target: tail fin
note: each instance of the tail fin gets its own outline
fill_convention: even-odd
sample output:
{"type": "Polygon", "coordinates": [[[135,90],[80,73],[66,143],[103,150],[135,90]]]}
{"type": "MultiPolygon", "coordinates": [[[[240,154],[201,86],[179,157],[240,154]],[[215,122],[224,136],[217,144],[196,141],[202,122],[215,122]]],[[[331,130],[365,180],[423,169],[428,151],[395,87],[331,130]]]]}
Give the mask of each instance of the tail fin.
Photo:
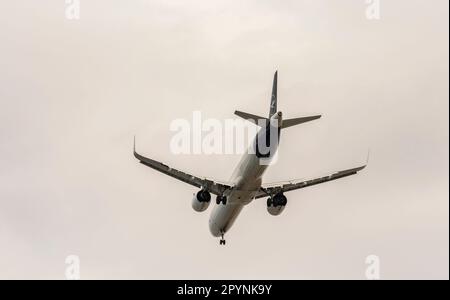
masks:
{"type": "MultiPolygon", "coordinates": [[[[252,114],[244,112],[239,111],[235,111],[235,114],[240,117],[247,120],[252,121],[258,125],[261,125],[261,123],[264,123],[263,120],[265,120],[265,124],[266,125],[269,123],[272,116],[277,113],[277,87],[278,71],[276,71],[274,75],[273,82],[270,107],[269,118],[262,117],[252,114]]],[[[311,116],[282,120],[281,128],[286,128],[321,118],[321,115],[314,115],[316,116],[311,116]]]]}
{"type": "Polygon", "coordinates": [[[270,109],[269,118],[277,112],[277,83],[278,71],[276,71],[274,75],[272,93],[271,98],[270,109]]]}

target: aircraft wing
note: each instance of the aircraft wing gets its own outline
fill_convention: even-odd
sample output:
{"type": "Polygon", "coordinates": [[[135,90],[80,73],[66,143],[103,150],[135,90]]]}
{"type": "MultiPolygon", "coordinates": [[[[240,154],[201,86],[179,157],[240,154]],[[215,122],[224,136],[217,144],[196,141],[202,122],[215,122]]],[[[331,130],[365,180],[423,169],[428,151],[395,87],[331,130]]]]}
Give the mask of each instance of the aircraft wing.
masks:
{"type": "Polygon", "coordinates": [[[327,176],[321,177],[315,179],[304,181],[299,181],[295,180],[277,184],[263,184],[255,198],[255,199],[260,198],[271,196],[276,194],[280,192],[286,192],[308,187],[326,182],[331,181],[353,175],[362,170],[366,167],[366,165],[359,167],[350,169],[337,172],[327,176]]]}
{"type": "Polygon", "coordinates": [[[223,195],[224,191],[228,189],[232,188],[232,186],[215,181],[210,179],[197,177],[170,167],[162,163],[149,158],[143,156],[136,152],[135,145],[134,146],[134,155],[142,164],[174,178],[199,188],[203,188],[216,195],[223,195]]]}

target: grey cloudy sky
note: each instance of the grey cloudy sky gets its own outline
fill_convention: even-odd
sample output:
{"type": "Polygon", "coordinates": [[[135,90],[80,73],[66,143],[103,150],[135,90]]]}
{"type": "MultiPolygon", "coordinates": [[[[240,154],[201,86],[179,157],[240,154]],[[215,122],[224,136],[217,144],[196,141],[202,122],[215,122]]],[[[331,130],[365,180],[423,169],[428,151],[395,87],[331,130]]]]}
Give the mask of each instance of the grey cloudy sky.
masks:
{"type": "Polygon", "coordinates": [[[66,20],[64,0],[16,1],[0,2],[0,278],[64,278],[66,255],[75,254],[81,258],[81,278],[246,279],[365,279],[365,257],[373,253],[381,258],[381,278],[449,278],[448,136],[448,0],[381,0],[381,20],[366,20],[364,0],[244,1],[155,1],[81,0],[80,20],[66,20]],[[191,119],[193,110],[200,110],[205,118],[229,119],[235,109],[267,115],[273,70],[279,69],[279,107],[287,118],[322,113],[323,119],[283,131],[279,161],[267,171],[266,182],[307,177],[364,164],[368,147],[372,150],[369,167],[357,176],[287,194],[289,203],[282,216],[272,217],[266,212],[265,201],[256,201],[247,206],[227,237],[227,247],[220,247],[206,226],[210,213],[196,214],[189,205],[194,189],[138,164],[132,155],[132,136],[136,133],[140,152],[194,174],[227,180],[240,157],[232,155],[174,155],[169,152],[170,122],[175,118],[191,119]]]}

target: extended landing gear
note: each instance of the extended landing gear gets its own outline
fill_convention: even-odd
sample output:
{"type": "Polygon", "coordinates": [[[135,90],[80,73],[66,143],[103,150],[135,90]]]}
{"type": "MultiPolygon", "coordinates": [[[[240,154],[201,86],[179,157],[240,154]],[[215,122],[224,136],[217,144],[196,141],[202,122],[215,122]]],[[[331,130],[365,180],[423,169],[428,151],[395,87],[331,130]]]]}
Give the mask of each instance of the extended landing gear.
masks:
{"type": "Polygon", "coordinates": [[[224,233],[221,234],[220,245],[225,245],[226,244],[226,240],[224,238],[224,233]]]}
{"type": "Polygon", "coordinates": [[[216,200],[216,204],[218,205],[221,204],[226,205],[227,201],[227,197],[225,196],[217,196],[216,200]]]}

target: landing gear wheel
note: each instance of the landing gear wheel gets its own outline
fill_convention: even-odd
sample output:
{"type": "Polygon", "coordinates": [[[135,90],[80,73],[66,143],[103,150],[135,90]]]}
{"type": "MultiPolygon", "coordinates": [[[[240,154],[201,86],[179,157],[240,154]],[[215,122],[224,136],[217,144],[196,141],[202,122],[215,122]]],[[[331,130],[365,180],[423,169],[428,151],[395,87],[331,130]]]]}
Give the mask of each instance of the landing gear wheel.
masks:
{"type": "Polygon", "coordinates": [[[225,239],[224,238],[224,233],[221,234],[220,245],[225,245],[226,243],[225,239]]]}
{"type": "Polygon", "coordinates": [[[217,196],[216,200],[216,204],[218,205],[221,204],[226,205],[227,201],[227,197],[225,196],[217,196]]]}

